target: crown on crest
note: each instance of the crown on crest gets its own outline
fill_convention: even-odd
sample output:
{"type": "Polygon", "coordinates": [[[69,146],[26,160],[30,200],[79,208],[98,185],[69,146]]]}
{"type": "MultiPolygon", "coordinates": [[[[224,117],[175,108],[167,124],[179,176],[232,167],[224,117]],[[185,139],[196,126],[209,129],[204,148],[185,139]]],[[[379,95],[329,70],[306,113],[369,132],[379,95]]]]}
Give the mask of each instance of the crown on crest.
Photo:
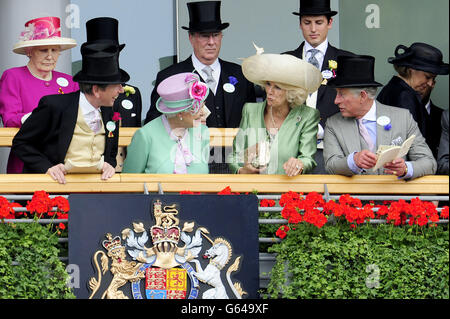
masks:
{"type": "Polygon", "coordinates": [[[121,242],[121,240],[119,236],[117,236],[113,238],[111,234],[109,233],[108,233],[104,236],[108,239],[102,242],[103,247],[107,250],[109,251],[113,250],[117,248],[121,248],[122,247],[121,242]]]}
{"type": "Polygon", "coordinates": [[[155,245],[162,242],[170,242],[176,244],[178,244],[180,237],[180,228],[176,226],[168,227],[170,228],[164,228],[160,226],[151,226],[151,235],[153,244],[155,245]]]}

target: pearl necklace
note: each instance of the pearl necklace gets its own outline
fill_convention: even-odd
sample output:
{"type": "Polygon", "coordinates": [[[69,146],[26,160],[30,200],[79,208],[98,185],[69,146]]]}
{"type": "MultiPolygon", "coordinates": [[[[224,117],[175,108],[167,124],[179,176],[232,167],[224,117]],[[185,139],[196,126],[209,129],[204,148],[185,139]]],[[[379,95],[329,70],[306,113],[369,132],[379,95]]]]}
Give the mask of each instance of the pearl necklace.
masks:
{"type": "Polygon", "coordinates": [[[35,74],[27,64],[27,67],[29,71],[34,77],[43,81],[44,81],[48,82],[52,80],[52,72],[48,72],[50,73],[49,79],[46,79],[42,77],[35,74]]]}

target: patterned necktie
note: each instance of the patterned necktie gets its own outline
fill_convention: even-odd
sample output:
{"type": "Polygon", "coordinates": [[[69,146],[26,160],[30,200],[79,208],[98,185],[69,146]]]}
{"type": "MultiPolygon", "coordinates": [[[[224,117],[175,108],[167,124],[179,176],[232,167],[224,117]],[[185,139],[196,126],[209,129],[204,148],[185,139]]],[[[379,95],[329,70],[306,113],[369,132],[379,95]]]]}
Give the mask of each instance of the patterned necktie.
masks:
{"type": "Polygon", "coordinates": [[[211,92],[215,93],[216,82],[213,76],[212,75],[212,71],[213,71],[211,67],[210,66],[206,66],[202,71],[207,74],[207,77],[205,81],[209,88],[210,88],[211,92]]]}
{"type": "Polygon", "coordinates": [[[315,56],[316,56],[316,54],[320,52],[319,50],[315,49],[311,49],[307,51],[311,53],[311,55],[308,60],[309,63],[313,65],[320,70],[319,62],[318,61],[315,56]]]}
{"type": "Polygon", "coordinates": [[[370,151],[373,152],[375,151],[375,146],[373,141],[367,129],[363,123],[363,119],[358,119],[358,125],[360,134],[368,146],[370,151]]]}

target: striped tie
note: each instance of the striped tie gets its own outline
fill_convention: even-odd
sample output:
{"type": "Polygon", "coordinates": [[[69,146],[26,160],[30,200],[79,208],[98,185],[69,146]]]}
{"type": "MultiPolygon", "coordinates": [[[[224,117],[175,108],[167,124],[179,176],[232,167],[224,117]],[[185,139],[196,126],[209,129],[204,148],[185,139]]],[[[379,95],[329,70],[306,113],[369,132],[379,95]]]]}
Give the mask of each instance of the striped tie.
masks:
{"type": "Polygon", "coordinates": [[[363,123],[363,119],[358,119],[358,125],[360,134],[368,146],[370,151],[373,152],[375,151],[375,146],[373,141],[367,129],[363,123]]]}

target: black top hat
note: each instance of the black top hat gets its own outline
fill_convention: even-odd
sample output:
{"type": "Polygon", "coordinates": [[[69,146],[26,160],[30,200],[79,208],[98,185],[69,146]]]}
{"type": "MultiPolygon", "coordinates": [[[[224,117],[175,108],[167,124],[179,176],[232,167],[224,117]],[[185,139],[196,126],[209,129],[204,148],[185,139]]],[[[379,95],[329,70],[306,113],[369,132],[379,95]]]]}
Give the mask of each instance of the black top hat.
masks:
{"type": "Polygon", "coordinates": [[[189,31],[194,32],[217,32],[222,30],[228,27],[230,23],[222,23],[220,16],[220,11],[221,1],[203,1],[201,2],[193,2],[187,3],[189,14],[189,27],[182,26],[182,28],[189,31]]]}
{"type": "Polygon", "coordinates": [[[300,0],[300,5],[299,12],[293,12],[294,15],[298,15],[300,16],[305,15],[309,15],[313,16],[318,15],[323,15],[331,17],[337,14],[337,11],[332,11],[331,8],[330,4],[330,0],[300,0]]]}
{"type": "Polygon", "coordinates": [[[73,78],[74,82],[94,84],[115,84],[127,82],[130,78],[127,72],[119,68],[119,50],[117,50],[117,45],[113,44],[97,43],[92,43],[87,46],[85,42],[81,48],[82,60],[82,70],[77,73],[73,78]]]}
{"type": "Polygon", "coordinates": [[[86,22],[86,27],[87,39],[86,46],[94,43],[102,42],[116,44],[119,48],[121,51],[125,46],[125,44],[119,44],[118,37],[118,20],[113,18],[107,17],[99,17],[90,20],[86,22]]]}
{"type": "Polygon", "coordinates": [[[398,45],[395,50],[395,57],[388,58],[388,62],[399,66],[404,66],[438,75],[449,75],[449,64],[443,62],[443,56],[440,50],[430,45],[423,43],[413,43],[409,48],[403,45],[398,45]],[[400,53],[400,49],[405,52],[400,53]]]}
{"type": "Polygon", "coordinates": [[[356,55],[354,56],[337,56],[337,64],[336,77],[329,80],[327,85],[331,87],[338,88],[374,87],[378,87],[383,85],[374,80],[374,75],[375,57],[364,55],[356,55]]]}

